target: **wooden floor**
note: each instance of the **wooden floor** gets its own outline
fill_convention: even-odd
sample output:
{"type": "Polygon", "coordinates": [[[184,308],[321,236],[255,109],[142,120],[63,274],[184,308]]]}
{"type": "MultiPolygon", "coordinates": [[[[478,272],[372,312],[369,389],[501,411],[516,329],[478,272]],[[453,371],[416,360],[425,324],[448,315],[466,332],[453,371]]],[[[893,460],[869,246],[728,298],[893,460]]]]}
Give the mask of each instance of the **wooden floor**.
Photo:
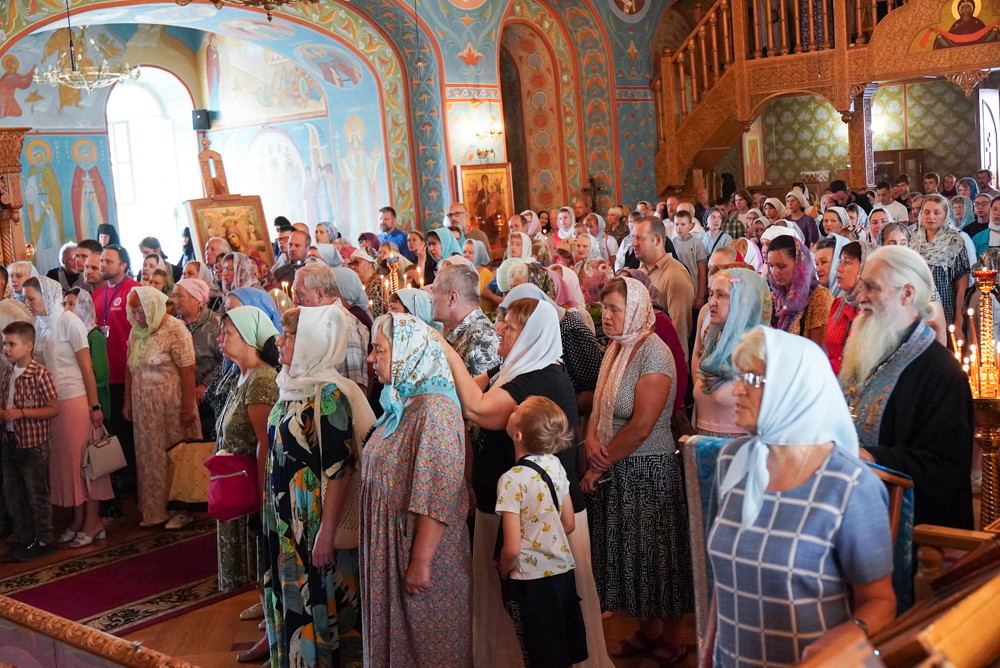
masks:
{"type": "MultiPolygon", "coordinates": [[[[216,603],[124,636],[128,640],[205,668],[242,666],[234,660],[237,653],[252,646],[262,636],[255,621],[240,621],[239,613],[258,600],[257,592],[251,591],[216,603]]],[[[0,564],[0,579],[148,535],[163,531],[162,527],[146,529],[138,526],[139,516],[134,501],[126,504],[126,517],[106,525],[107,539],[78,550],[58,549],[54,555],[26,564],[0,564]]],[[[637,628],[636,620],[620,614],[615,614],[604,618],[604,629],[609,649],[623,639],[630,637],[637,628]]],[[[695,666],[693,615],[688,615],[676,629],[671,641],[684,642],[690,647],[686,666],[695,666]]],[[[56,509],[54,523],[56,536],[65,528],[70,518],[64,510],[56,509]]],[[[640,667],[641,659],[614,659],[617,668],[640,667]]]]}

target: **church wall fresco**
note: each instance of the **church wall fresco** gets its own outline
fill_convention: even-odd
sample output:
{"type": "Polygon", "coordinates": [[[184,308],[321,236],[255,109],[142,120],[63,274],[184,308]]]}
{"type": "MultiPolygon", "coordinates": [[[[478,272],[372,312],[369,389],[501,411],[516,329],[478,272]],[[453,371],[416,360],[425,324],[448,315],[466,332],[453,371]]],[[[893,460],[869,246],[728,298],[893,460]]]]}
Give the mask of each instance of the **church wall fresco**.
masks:
{"type": "Polygon", "coordinates": [[[654,160],[656,141],[656,127],[654,102],[645,100],[617,102],[618,132],[618,150],[619,168],[621,172],[621,202],[628,207],[634,207],[636,202],[643,200],[653,201],[658,199],[655,180],[654,160]]]}

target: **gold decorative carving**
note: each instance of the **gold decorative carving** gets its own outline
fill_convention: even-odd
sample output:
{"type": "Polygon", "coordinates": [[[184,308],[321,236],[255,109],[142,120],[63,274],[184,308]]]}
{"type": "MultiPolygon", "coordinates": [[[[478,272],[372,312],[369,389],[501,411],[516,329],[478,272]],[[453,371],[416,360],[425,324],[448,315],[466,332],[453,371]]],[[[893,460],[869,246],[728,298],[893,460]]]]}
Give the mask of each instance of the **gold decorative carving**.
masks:
{"type": "Polygon", "coordinates": [[[24,137],[31,128],[0,128],[0,255],[5,265],[18,259],[23,259],[25,246],[23,230],[21,223],[22,192],[20,159],[24,137]]]}
{"type": "Polygon", "coordinates": [[[180,660],[102,632],[9,598],[0,596],[0,617],[25,627],[63,643],[102,657],[121,665],[137,668],[195,668],[193,664],[180,660]]]}
{"type": "Polygon", "coordinates": [[[989,72],[984,70],[972,70],[967,71],[945,74],[944,78],[961,88],[967,98],[970,96],[973,90],[978,84],[989,76],[989,72]]]}

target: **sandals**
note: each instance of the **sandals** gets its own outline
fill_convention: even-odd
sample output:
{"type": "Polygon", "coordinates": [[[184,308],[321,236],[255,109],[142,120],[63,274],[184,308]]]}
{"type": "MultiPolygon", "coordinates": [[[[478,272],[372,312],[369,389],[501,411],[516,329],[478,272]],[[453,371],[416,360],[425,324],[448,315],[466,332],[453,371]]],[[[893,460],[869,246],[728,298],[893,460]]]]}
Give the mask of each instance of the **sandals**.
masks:
{"type": "Polygon", "coordinates": [[[73,549],[81,548],[90,545],[96,540],[102,540],[106,538],[106,531],[102,529],[92,536],[87,535],[81,531],[77,533],[75,539],[69,543],[68,548],[73,549]]]}
{"type": "Polygon", "coordinates": [[[55,542],[61,545],[73,541],[79,532],[74,530],[70,528],[67,528],[57,537],[55,542]]]}
{"type": "Polygon", "coordinates": [[[637,631],[632,638],[621,641],[617,650],[612,652],[611,655],[616,658],[628,658],[648,654],[652,652],[659,647],[657,640],[648,637],[641,631],[637,631]]]}
{"type": "Polygon", "coordinates": [[[688,654],[688,650],[685,644],[676,645],[668,644],[666,645],[657,645],[653,652],[642,661],[639,668],[668,668],[684,661],[688,654]]]}

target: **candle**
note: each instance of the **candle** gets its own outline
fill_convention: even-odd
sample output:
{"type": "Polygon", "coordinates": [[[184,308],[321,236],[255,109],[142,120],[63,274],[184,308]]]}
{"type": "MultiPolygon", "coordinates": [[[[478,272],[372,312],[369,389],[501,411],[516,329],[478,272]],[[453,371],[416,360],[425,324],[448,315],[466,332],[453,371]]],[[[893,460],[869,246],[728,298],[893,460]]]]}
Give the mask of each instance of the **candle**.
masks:
{"type": "Polygon", "coordinates": [[[424,281],[421,268],[418,265],[417,270],[417,275],[419,284],[421,288],[424,286],[424,281]]]}
{"type": "Polygon", "coordinates": [[[959,349],[957,345],[957,342],[955,338],[955,325],[949,325],[948,328],[950,338],[952,345],[953,350],[957,352],[959,349]]]}
{"type": "Polygon", "coordinates": [[[287,281],[282,281],[281,286],[281,290],[286,294],[288,294],[289,288],[289,282],[287,281]]]}

